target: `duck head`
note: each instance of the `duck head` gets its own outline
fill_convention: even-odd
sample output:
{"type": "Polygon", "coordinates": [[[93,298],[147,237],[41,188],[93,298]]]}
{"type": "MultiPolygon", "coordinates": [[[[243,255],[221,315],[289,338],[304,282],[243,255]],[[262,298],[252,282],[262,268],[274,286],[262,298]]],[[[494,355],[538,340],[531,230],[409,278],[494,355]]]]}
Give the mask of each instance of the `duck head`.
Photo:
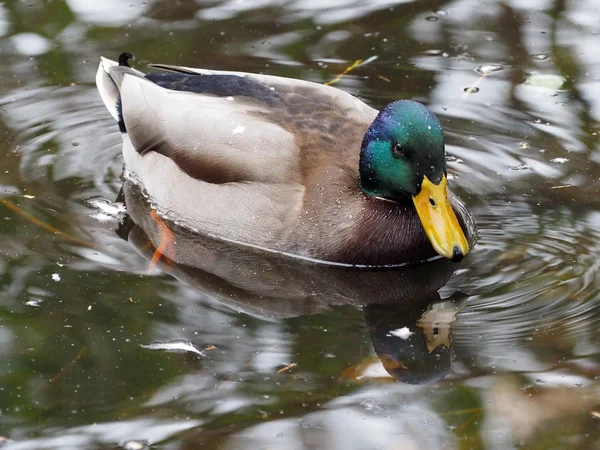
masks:
{"type": "Polygon", "coordinates": [[[423,105],[415,101],[402,100],[391,103],[381,110],[364,135],[360,156],[360,184],[365,194],[405,204],[411,198],[426,233],[435,251],[446,258],[459,261],[469,252],[469,245],[448,198],[447,187],[447,172],[443,129],[437,117],[423,105]]]}

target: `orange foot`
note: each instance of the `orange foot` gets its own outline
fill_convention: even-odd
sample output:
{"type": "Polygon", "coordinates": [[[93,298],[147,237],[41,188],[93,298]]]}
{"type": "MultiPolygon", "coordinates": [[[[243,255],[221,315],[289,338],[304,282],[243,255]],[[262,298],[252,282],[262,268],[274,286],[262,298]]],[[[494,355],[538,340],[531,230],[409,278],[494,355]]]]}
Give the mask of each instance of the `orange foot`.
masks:
{"type": "Polygon", "coordinates": [[[174,259],[174,251],[173,246],[175,243],[175,236],[168,226],[158,215],[155,210],[151,210],[149,214],[158,227],[160,236],[160,241],[154,252],[152,257],[149,263],[148,270],[150,272],[154,270],[159,262],[164,256],[170,259],[174,259]]]}

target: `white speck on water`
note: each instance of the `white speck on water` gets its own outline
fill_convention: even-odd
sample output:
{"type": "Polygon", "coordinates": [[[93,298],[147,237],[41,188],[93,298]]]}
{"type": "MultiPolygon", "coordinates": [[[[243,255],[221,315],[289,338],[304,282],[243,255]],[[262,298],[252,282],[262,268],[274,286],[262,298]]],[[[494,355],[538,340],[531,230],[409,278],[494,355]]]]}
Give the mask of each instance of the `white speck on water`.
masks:
{"type": "Polygon", "coordinates": [[[389,331],[388,335],[394,336],[405,340],[409,338],[415,332],[411,332],[408,327],[404,327],[398,329],[389,331]]]}
{"type": "Polygon", "coordinates": [[[56,282],[59,282],[61,279],[60,275],[57,273],[53,273],[51,276],[52,280],[56,282]]]}
{"type": "Polygon", "coordinates": [[[142,450],[147,448],[147,444],[143,442],[137,441],[128,441],[122,444],[122,448],[125,450],[142,450]]]}
{"type": "Polygon", "coordinates": [[[555,163],[561,163],[561,164],[569,161],[569,159],[567,158],[558,157],[551,160],[551,161],[555,163]]]}
{"type": "Polygon", "coordinates": [[[232,131],[232,134],[240,134],[244,132],[246,128],[245,126],[239,125],[232,131]]]}
{"type": "Polygon", "coordinates": [[[427,130],[429,130],[433,129],[432,128],[429,124],[427,128],[429,129],[427,130]]]}
{"type": "Polygon", "coordinates": [[[225,98],[227,99],[225,100],[229,101],[233,101],[235,99],[231,96],[229,96],[225,98]]]}
{"type": "Polygon", "coordinates": [[[182,340],[173,340],[175,341],[161,342],[157,342],[147,345],[140,345],[141,348],[153,350],[161,350],[169,352],[176,352],[178,353],[189,352],[204,356],[204,353],[194,346],[190,341],[182,340]]]}

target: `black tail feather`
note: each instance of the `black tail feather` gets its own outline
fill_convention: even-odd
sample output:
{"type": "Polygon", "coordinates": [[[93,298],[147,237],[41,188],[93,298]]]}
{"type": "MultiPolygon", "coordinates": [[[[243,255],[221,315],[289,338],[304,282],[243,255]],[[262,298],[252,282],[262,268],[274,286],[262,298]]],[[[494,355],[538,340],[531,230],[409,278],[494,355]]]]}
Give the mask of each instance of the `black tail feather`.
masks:
{"type": "Polygon", "coordinates": [[[119,129],[121,133],[125,133],[127,132],[124,121],[123,117],[122,106],[121,98],[119,95],[116,106],[118,115],[118,123],[119,129]]]}

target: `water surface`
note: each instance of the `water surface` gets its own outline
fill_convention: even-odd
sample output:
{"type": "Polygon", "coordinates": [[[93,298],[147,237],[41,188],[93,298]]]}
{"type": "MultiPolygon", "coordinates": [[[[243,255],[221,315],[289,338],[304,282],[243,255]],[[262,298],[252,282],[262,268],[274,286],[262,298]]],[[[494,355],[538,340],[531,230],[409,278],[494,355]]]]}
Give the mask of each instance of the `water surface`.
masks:
{"type": "Polygon", "coordinates": [[[0,268],[0,431],[6,449],[100,449],[144,445],[165,449],[411,449],[600,448],[599,256],[600,252],[600,102],[599,5],[593,1],[352,1],[272,0],[103,2],[38,0],[30,2],[4,1],[0,6],[0,137],[2,221],[0,268]],[[479,243],[459,267],[438,263],[421,270],[350,272],[228,247],[181,232],[177,266],[168,258],[158,264],[148,263],[160,233],[138,191],[123,186],[119,132],[95,90],[94,77],[100,55],[115,58],[122,50],[136,54],[138,68],[150,62],[265,73],[322,82],[332,80],[356,60],[378,57],[335,83],[378,109],[394,99],[409,98],[425,102],[440,118],[446,131],[450,185],[472,211],[479,229],[479,243]]]}

